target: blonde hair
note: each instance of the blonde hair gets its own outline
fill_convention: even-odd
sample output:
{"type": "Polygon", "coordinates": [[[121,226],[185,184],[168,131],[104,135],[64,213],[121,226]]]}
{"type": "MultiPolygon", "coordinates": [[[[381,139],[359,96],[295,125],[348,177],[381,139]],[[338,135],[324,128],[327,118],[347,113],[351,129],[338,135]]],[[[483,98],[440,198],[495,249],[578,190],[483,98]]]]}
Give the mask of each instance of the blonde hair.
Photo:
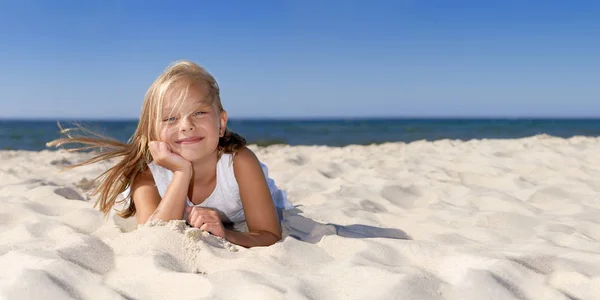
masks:
{"type": "MultiPolygon", "coordinates": [[[[215,105],[218,113],[224,111],[220,98],[219,87],[214,77],[204,68],[190,61],[182,60],[169,65],[166,69],[150,86],[145,96],[137,128],[132,137],[125,143],[116,140],[90,131],[82,127],[64,129],[59,125],[62,134],[66,134],[66,137],[57,139],[46,144],[50,147],[58,147],[68,144],[83,144],[81,148],[67,149],[69,152],[99,150],[98,154],[87,160],[66,168],[69,169],[106,160],[121,157],[120,161],[97,177],[93,182],[100,182],[91,195],[99,195],[94,207],[98,207],[106,216],[116,203],[118,195],[130,187],[138,174],[143,171],[152,160],[148,145],[151,140],[158,140],[158,121],[162,119],[162,110],[164,99],[175,91],[179,91],[178,97],[181,102],[191,87],[200,85],[207,89],[211,103],[215,105]],[[70,133],[78,129],[89,136],[75,136],[70,133]]],[[[247,144],[244,138],[226,128],[224,136],[219,139],[218,150],[219,157],[224,153],[235,153],[247,144]]],[[[126,218],[135,215],[136,209],[133,201],[129,201],[129,206],[118,212],[121,217],[126,218]]],[[[130,193],[127,198],[131,197],[130,193]]]]}

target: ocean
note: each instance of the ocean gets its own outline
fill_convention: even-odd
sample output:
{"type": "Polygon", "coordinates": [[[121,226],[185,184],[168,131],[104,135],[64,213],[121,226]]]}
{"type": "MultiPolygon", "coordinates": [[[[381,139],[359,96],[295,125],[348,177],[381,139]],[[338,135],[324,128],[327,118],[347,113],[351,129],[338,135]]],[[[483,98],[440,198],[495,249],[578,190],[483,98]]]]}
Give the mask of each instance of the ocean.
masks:
{"type": "MultiPolygon", "coordinates": [[[[544,134],[566,138],[578,135],[585,136],[600,136],[600,119],[446,119],[351,119],[295,120],[230,120],[227,127],[244,136],[250,144],[257,144],[263,146],[275,144],[343,146],[353,144],[375,144],[389,142],[409,142],[419,140],[457,139],[461,140],[480,139],[512,139],[544,134]]],[[[0,150],[30,150],[37,151],[46,149],[55,150],[46,146],[46,142],[59,137],[59,129],[56,121],[40,120],[0,120],[0,150]]],[[[88,127],[125,142],[135,131],[138,120],[87,120],[77,121],[88,127]]],[[[70,127],[71,121],[61,121],[62,127],[70,127]]]]}

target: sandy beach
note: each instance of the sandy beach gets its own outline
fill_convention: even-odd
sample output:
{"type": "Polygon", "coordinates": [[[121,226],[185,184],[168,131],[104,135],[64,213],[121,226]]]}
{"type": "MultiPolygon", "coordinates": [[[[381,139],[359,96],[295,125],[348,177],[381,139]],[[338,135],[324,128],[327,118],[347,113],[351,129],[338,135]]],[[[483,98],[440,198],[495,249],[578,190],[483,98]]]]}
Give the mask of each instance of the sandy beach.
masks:
{"type": "Polygon", "coordinates": [[[113,214],[106,219],[93,207],[94,198],[88,195],[89,181],[108,167],[110,161],[61,173],[61,167],[83,160],[84,155],[57,151],[0,151],[0,299],[398,299],[491,299],[600,300],[600,138],[577,137],[566,139],[540,135],[524,139],[455,141],[449,140],[342,147],[273,145],[265,148],[251,147],[260,159],[269,166],[270,175],[289,196],[296,209],[287,211],[283,222],[285,237],[272,247],[247,249],[233,245],[177,222],[136,228],[134,218],[124,220],[113,214]]]}

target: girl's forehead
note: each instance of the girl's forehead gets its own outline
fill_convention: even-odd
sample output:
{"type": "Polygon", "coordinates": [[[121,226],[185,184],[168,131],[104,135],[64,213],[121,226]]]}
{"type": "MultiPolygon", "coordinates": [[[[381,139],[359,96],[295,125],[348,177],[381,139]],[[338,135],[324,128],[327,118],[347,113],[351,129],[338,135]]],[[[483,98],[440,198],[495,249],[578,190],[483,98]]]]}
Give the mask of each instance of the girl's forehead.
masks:
{"type": "Polygon", "coordinates": [[[163,108],[165,109],[181,107],[189,105],[209,105],[212,103],[210,95],[209,89],[201,85],[189,85],[177,84],[166,94],[162,104],[163,108]]]}

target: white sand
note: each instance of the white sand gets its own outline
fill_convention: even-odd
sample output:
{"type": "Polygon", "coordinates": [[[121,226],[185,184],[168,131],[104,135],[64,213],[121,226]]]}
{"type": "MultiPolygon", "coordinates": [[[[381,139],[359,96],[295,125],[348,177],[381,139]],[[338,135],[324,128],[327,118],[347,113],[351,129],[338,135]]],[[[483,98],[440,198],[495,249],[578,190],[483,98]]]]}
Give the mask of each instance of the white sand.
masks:
{"type": "Polygon", "coordinates": [[[223,241],[175,223],[164,226],[145,227],[135,230],[135,220],[123,220],[113,216],[105,221],[80,187],[107,167],[108,162],[57,174],[60,165],[81,160],[82,155],[59,152],[1,151],[0,157],[0,299],[474,299],[559,299],[600,300],[600,139],[590,138],[559,139],[543,135],[519,140],[492,140],[419,142],[338,148],[273,146],[254,150],[270,169],[270,174],[288,193],[297,210],[288,214],[285,221],[286,237],[274,246],[263,248],[230,247],[223,241]]]}

